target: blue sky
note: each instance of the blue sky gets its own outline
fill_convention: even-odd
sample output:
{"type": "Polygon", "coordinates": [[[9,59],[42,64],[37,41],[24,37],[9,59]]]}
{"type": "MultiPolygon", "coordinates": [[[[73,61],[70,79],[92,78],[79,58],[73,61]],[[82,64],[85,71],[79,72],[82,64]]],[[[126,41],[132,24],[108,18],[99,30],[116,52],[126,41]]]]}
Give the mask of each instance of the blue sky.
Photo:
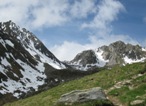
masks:
{"type": "Polygon", "coordinates": [[[134,39],[138,40],[139,43],[143,42],[144,39],[146,39],[146,32],[145,27],[146,29],[146,23],[144,22],[144,18],[146,15],[146,0],[120,0],[122,4],[123,4],[126,9],[126,12],[125,12],[121,14],[120,13],[118,17],[118,21],[115,21],[113,24],[114,28],[114,32],[117,33],[127,34],[133,38],[134,39]]]}
{"type": "Polygon", "coordinates": [[[143,45],[141,46],[146,46],[146,0],[43,0],[45,1],[39,0],[0,0],[0,21],[5,21],[12,20],[18,25],[26,28],[35,34],[38,38],[42,40],[44,44],[48,47],[49,50],[55,54],[58,59],[63,60],[69,60],[73,59],[76,54],[84,50],[89,49],[95,49],[103,45],[107,45],[117,40],[121,40],[127,43],[138,44],[143,45]]]}

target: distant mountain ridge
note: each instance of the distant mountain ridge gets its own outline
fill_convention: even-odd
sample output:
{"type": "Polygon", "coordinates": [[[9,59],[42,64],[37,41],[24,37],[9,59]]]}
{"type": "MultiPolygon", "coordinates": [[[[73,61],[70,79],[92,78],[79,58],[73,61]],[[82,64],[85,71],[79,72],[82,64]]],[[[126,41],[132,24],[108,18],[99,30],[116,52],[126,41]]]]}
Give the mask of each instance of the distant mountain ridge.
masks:
{"type": "Polygon", "coordinates": [[[88,70],[93,68],[94,67],[105,67],[103,66],[111,67],[115,65],[119,65],[121,66],[127,64],[129,64],[137,62],[141,62],[145,61],[146,57],[146,49],[138,45],[126,44],[125,43],[121,41],[117,41],[117,42],[112,43],[108,46],[104,46],[97,48],[99,49],[93,50],[87,50],[80,53],[76,55],[76,57],[71,61],[67,63],[73,66],[71,67],[73,67],[80,70],[88,70]]]}

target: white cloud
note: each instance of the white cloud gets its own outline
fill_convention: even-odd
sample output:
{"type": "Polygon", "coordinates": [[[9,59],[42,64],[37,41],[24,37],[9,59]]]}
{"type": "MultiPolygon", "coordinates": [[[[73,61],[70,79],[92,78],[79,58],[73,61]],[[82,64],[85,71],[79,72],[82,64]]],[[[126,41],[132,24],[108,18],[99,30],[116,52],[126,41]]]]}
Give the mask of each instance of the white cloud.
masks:
{"type": "Polygon", "coordinates": [[[98,10],[96,15],[93,20],[89,23],[84,23],[82,26],[82,28],[90,28],[98,30],[102,32],[109,32],[110,30],[111,25],[110,27],[111,22],[113,22],[116,18],[117,20],[117,16],[119,12],[125,10],[124,6],[118,1],[116,0],[102,0],[98,6],[98,10]]]}
{"type": "Polygon", "coordinates": [[[37,27],[48,26],[54,26],[59,25],[67,21],[68,20],[68,16],[65,13],[69,6],[68,2],[66,1],[68,0],[62,0],[60,3],[60,0],[46,0],[42,2],[40,2],[39,7],[35,8],[32,12],[32,14],[34,18],[34,20],[32,20],[32,25],[36,27],[37,29],[37,27]]]}
{"type": "Polygon", "coordinates": [[[97,7],[96,8],[95,1],[96,0],[80,0],[78,1],[74,1],[74,4],[72,5],[71,6],[70,14],[74,17],[77,18],[81,18],[86,17],[90,14],[95,12],[97,7]]]}
{"type": "Polygon", "coordinates": [[[76,54],[86,49],[85,46],[75,42],[64,41],[63,44],[59,45],[55,45],[54,47],[50,48],[51,52],[53,52],[57,58],[63,61],[64,60],[69,60],[73,59],[76,54]]]}
{"type": "Polygon", "coordinates": [[[35,29],[40,28],[45,26],[46,27],[50,26],[59,25],[62,23],[67,21],[67,16],[65,15],[64,14],[67,8],[68,8],[68,4],[67,0],[61,0],[61,3],[60,0],[44,0],[43,2],[40,0],[1,0],[0,3],[0,20],[2,21],[6,21],[11,20],[15,22],[21,26],[21,25],[27,27],[32,28],[30,29],[35,29]]]}
{"type": "MultiPolygon", "coordinates": [[[[25,17],[24,11],[27,11],[27,9],[23,8],[23,5],[22,7],[18,4],[20,3],[19,0],[15,0],[17,1],[13,0],[9,1],[11,0],[1,0],[0,3],[0,17],[1,15],[0,20],[3,21],[14,20],[14,21],[19,23],[23,17],[24,20],[26,16],[25,17]],[[14,7],[16,8],[13,8],[14,7]]],[[[23,0],[22,0],[22,4],[23,2],[23,0]]]]}
{"type": "Polygon", "coordinates": [[[19,25],[25,27],[26,27],[32,30],[32,29],[36,29],[46,27],[50,27],[54,26],[61,25],[76,18],[87,18],[90,14],[97,13],[97,15],[95,16],[93,21],[88,24],[89,23],[84,23],[83,27],[89,27],[94,28],[105,29],[107,24],[108,24],[114,20],[117,16],[118,13],[124,8],[122,4],[118,1],[114,0],[101,0],[101,4],[97,6],[96,2],[98,1],[96,0],[74,0],[73,3],[70,3],[69,0],[43,0],[43,2],[40,0],[0,0],[0,20],[2,21],[6,21],[11,20],[15,22],[19,25]]]}
{"type": "Polygon", "coordinates": [[[95,10],[95,0],[76,0],[72,3],[71,4],[70,0],[33,0],[0,0],[0,21],[6,21],[11,20],[15,22],[19,25],[27,28],[32,30],[35,29],[35,30],[39,28],[56,26],[61,25],[75,18],[85,18],[95,10]]]}

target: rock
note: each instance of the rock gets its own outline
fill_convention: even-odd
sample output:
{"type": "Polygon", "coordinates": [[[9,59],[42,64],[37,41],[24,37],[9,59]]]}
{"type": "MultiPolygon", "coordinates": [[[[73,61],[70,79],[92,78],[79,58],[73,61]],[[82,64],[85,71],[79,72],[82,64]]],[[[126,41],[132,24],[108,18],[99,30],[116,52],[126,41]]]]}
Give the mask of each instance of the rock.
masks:
{"type": "Polygon", "coordinates": [[[137,105],[141,105],[146,101],[142,100],[135,100],[131,102],[130,105],[133,106],[137,105]]]}
{"type": "Polygon", "coordinates": [[[67,93],[61,96],[61,98],[56,102],[59,103],[66,105],[71,105],[75,103],[79,103],[95,100],[107,100],[106,96],[102,89],[99,87],[95,87],[97,88],[93,88],[84,90],[76,90],[69,93],[67,93]]]}
{"type": "Polygon", "coordinates": [[[85,67],[87,64],[94,64],[98,62],[98,60],[96,58],[95,52],[92,50],[88,50],[84,51],[76,56],[70,63],[73,64],[79,64],[85,67]]]}

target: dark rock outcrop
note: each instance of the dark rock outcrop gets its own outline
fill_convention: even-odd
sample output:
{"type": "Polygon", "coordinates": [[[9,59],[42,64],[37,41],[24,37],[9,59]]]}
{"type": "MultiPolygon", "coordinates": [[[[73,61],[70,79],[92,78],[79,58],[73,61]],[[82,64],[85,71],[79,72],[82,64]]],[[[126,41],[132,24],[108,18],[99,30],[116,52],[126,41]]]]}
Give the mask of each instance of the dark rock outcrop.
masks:
{"type": "Polygon", "coordinates": [[[83,68],[84,67],[88,64],[93,64],[98,62],[98,60],[96,58],[95,52],[91,50],[86,50],[88,51],[84,51],[76,56],[71,62],[71,63],[75,62],[79,62],[76,64],[82,64],[83,68]]]}

